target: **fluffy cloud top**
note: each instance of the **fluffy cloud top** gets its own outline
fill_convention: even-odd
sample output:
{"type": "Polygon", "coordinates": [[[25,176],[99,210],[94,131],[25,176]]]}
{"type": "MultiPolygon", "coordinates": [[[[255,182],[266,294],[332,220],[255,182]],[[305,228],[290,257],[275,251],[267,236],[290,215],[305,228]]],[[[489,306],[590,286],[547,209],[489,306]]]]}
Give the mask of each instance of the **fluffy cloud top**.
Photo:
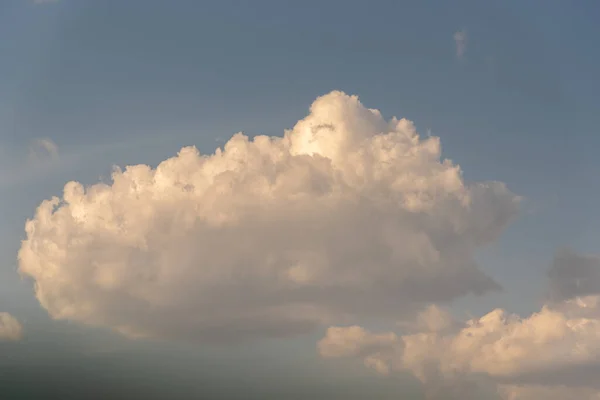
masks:
{"type": "Polygon", "coordinates": [[[318,325],[350,322],[360,316],[378,317],[407,315],[431,302],[446,302],[469,293],[482,294],[499,286],[477,268],[473,258],[476,249],[494,240],[517,212],[519,199],[500,182],[465,184],[458,166],[442,158],[439,137],[420,138],[410,120],[385,120],[378,111],[364,107],[356,97],[335,91],[315,100],[309,114],[281,137],[235,135],[212,155],[202,155],[193,147],[186,147],[154,169],[144,164],[114,171],[111,184],[96,184],[86,188],[78,182],[67,183],[62,197],[44,201],[26,225],[26,236],[19,253],[19,272],[34,279],[37,298],[52,317],[108,327],[131,336],[226,340],[261,335],[285,335],[305,332],[318,325]]]}
{"type": "Polygon", "coordinates": [[[21,339],[22,335],[22,327],[18,320],[10,314],[5,312],[0,312],[0,341],[7,340],[11,341],[15,341],[21,339]]]}
{"type": "MultiPolygon", "coordinates": [[[[574,298],[552,306],[546,306],[525,319],[498,309],[480,318],[468,321],[454,332],[442,332],[435,327],[414,334],[400,335],[391,332],[375,334],[356,326],[329,328],[326,336],[319,344],[320,353],[325,357],[361,357],[367,366],[374,367],[380,372],[408,371],[421,381],[432,399],[461,398],[481,398],[480,390],[486,390],[486,398],[501,398],[515,400],[550,398],[555,399],[569,399],[573,398],[592,399],[600,398],[600,385],[597,378],[600,371],[600,295],[574,298]],[[372,351],[373,343],[379,344],[372,351]],[[542,393],[553,393],[549,397],[542,393]]],[[[447,315],[442,320],[450,320],[451,316],[447,315]]]]}

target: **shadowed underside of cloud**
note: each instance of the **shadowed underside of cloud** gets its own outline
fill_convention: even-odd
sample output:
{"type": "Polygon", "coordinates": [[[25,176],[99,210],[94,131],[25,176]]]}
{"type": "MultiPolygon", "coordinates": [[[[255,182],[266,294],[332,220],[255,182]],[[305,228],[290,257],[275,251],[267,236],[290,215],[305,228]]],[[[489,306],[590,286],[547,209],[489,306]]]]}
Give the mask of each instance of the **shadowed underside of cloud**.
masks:
{"type": "Polygon", "coordinates": [[[114,170],[112,183],[86,187],[76,182],[67,183],[62,197],[44,201],[26,227],[27,236],[19,252],[19,272],[34,279],[36,296],[51,317],[110,327],[129,336],[169,337],[196,340],[232,340],[260,336],[278,336],[304,333],[319,325],[349,323],[363,316],[384,318],[411,315],[425,304],[446,302],[469,293],[482,294],[499,286],[476,266],[473,256],[477,249],[493,241],[517,212],[519,199],[500,182],[465,184],[458,166],[442,158],[439,137],[420,138],[413,124],[405,119],[385,120],[378,111],[364,107],[356,97],[335,91],[319,98],[312,104],[309,115],[280,137],[257,136],[252,140],[238,133],[212,155],[203,155],[189,146],[154,169],[142,164],[114,170]]]}
{"type": "MultiPolygon", "coordinates": [[[[420,380],[431,399],[464,399],[495,398],[511,400],[548,399],[600,399],[600,385],[598,378],[600,369],[600,284],[589,284],[582,292],[572,291],[570,296],[559,301],[553,300],[539,311],[526,318],[508,314],[503,310],[497,309],[480,318],[461,323],[453,320],[450,314],[440,318],[444,311],[433,305],[420,316],[420,321],[448,321],[441,325],[422,324],[419,332],[401,335],[392,332],[372,333],[358,326],[342,327],[331,327],[319,344],[320,354],[325,357],[352,357],[362,359],[366,366],[374,368],[381,373],[409,372],[420,380]],[[481,397],[481,389],[486,391],[485,397],[481,397]]],[[[565,272],[573,268],[573,274],[595,275],[596,257],[579,255],[572,252],[559,252],[549,273],[551,290],[567,287],[571,277],[565,272]]]]}
{"type": "Polygon", "coordinates": [[[572,250],[568,249],[563,249],[556,254],[551,268],[548,273],[550,281],[549,296],[551,300],[560,301],[578,296],[584,296],[600,294],[600,257],[592,255],[578,254],[572,250]]]}
{"type": "Polygon", "coordinates": [[[15,341],[21,339],[23,330],[21,325],[17,319],[10,314],[5,312],[0,312],[0,341],[8,340],[9,341],[15,341]]]}

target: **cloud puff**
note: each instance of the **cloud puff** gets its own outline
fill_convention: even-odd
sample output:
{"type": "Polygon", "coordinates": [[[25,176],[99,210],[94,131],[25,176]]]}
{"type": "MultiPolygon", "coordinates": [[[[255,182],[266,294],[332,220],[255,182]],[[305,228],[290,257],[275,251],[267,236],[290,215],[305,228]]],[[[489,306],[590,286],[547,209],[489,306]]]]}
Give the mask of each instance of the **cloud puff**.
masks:
{"type": "Polygon", "coordinates": [[[39,138],[30,142],[29,147],[29,152],[28,156],[30,163],[35,164],[46,164],[49,162],[55,161],[59,159],[59,150],[57,145],[51,139],[45,138],[39,138]]]}
{"type": "Polygon", "coordinates": [[[454,33],[453,37],[455,42],[456,50],[456,56],[459,58],[463,58],[467,50],[468,37],[467,34],[466,30],[462,30],[455,33],[454,33]]]}
{"type": "Polygon", "coordinates": [[[130,336],[139,336],[226,340],[255,336],[299,334],[322,324],[346,323],[364,315],[373,318],[410,314],[430,302],[446,302],[469,293],[482,294],[499,286],[478,268],[473,258],[475,250],[493,241],[517,212],[519,199],[500,182],[464,183],[459,166],[442,159],[439,137],[419,138],[413,123],[405,119],[385,120],[377,110],[365,108],[356,97],[336,91],[319,98],[312,104],[309,115],[280,137],[235,135],[212,155],[201,155],[194,147],[186,147],[154,169],[144,164],[114,170],[111,184],[98,184],[85,188],[78,182],[67,183],[62,197],[44,201],[26,225],[26,236],[19,253],[19,271],[34,280],[37,299],[52,317],[109,327],[130,336]]]}
{"type": "Polygon", "coordinates": [[[430,320],[436,314],[445,327],[459,327],[442,330],[437,325],[431,326],[421,323],[421,332],[400,335],[390,332],[375,334],[356,326],[330,328],[318,346],[323,357],[359,357],[379,371],[409,372],[421,381],[432,399],[442,399],[454,392],[453,398],[463,398],[474,390],[484,390],[506,400],[547,398],[560,399],[580,398],[593,399],[600,398],[600,384],[597,378],[600,371],[600,295],[573,298],[543,306],[540,311],[525,318],[497,309],[480,318],[461,323],[436,307],[428,309],[417,320],[430,320]],[[376,342],[381,345],[374,351],[364,344],[376,342]],[[546,392],[553,393],[549,398],[540,394],[546,392]],[[389,338],[385,343],[379,338],[389,338]]]}
{"type": "Polygon", "coordinates": [[[21,339],[23,330],[21,325],[17,319],[10,314],[5,312],[0,312],[0,341],[8,340],[11,341],[15,341],[21,339]]]}

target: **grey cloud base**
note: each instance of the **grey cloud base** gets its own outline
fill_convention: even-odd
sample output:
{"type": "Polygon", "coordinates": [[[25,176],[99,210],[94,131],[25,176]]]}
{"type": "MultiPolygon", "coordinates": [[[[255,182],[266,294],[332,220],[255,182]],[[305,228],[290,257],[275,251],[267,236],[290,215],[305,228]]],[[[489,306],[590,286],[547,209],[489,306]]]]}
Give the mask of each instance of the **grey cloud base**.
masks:
{"type": "Polygon", "coordinates": [[[307,332],[318,326],[350,323],[363,317],[392,319],[412,315],[431,302],[445,302],[471,293],[482,294],[500,287],[477,267],[473,257],[477,249],[495,239],[518,212],[519,199],[500,182],[464,183],[459,166],[441,158],[440,140],[436,137],[420,138],[410,120],[385,120],[378,111],[364,107],[356,97],[335,91],[315,100],[308,115],[282,137],[257,136],[252,140],[238,133],[212,155],[202,155],[191,146],[154,168],[142,164],[114,171],[112,183],[87,186],[72,181],[65,186],[63,196],[43,202],[26,226],[27,237],[19,252],[19,272],[35,281],[36,298],[52,317],[108,327],[132,337],[153,337],[224,341],[266,336],[288,336],[307,332]]]}
{"type": "Polygon", "coordinates": [[[595,256],[582,255],[569,251],[561,251],[555,258],[549,273],[550,300],[540,311],[524,318],[496,309],[484,316],[465,322],[455,321],[450,314],[433,305],[418,317],[415,332],[399,334],[393,332],[373,333],[359,326],[330,327],[318,346],[323,357],[349,357],[361,359],[366,366],[384,374],[408,372],[420,380],[430,399],[476,399],[533,400],[543,399],[562,400],[575,399],[600,400],[600,385],[598,379],[600,368],[600,287],[594,279],[600,266],[595,256]],[[570,283],[585,276],[591,279],[578,290],[570,283]],[[481,395],[481,390],[487,391],[485,396],[481,395]]]}

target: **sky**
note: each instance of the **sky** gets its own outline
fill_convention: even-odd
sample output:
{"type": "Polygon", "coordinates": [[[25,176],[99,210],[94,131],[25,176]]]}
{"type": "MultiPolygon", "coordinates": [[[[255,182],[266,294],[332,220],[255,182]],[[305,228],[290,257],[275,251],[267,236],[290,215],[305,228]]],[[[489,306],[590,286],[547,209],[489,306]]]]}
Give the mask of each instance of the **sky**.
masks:
{"type": "Polygon", "coordinates": [[[600,197],[597,181],[600,115],[596,112],[600,100],[597,1],[508,1],[496,4],[474,1],[231,1],[6,0],[0,3],[0,234],[0,388],[5,398],[110,398],[462,399],[527,400],[600,399],[596,375],[600,366],[600,224],[594,216],[600,197]]]}

